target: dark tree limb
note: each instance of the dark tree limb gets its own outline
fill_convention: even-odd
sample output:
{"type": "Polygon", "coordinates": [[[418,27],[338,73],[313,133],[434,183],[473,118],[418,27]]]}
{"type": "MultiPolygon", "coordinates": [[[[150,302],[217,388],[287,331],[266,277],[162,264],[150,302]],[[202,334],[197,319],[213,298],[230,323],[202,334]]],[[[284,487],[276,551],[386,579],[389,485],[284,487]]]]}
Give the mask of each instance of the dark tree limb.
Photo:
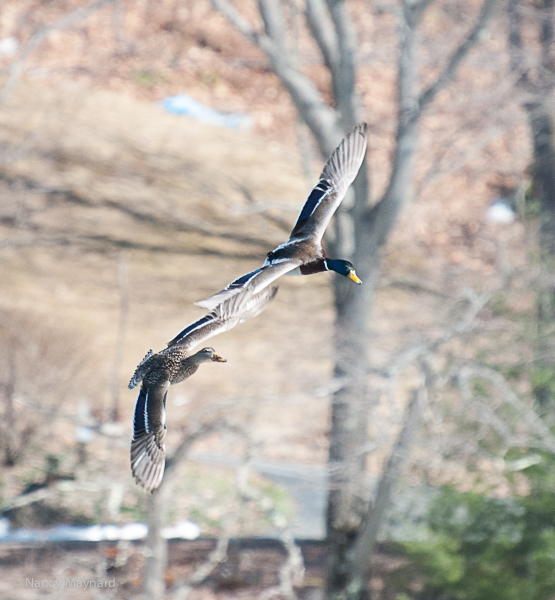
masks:
{"type": "Polygon", "coordinates": [[[168,504],[173,488],[176,470],[179,464],[184,460],[194,443],[199,439],[215,431],[219,427],[215,422],[202,425],[185,436],[171,458],[167,460],[163,479],[161,485],[149,497],[147,514],[148,530],[146,545],[149,551],[146,559],[143,586],[145,598],[163,598],[165,590],[165,582],[164,575],[167,563],[167,540],[161,535],[168,504]]]}
{"type": "Polygon", "coordinates": [[[421,4],[414,6],[404,2],[400,27],[400,46],[398,88],[398,122],[392,172],[388,186],[381,200],[366,215],[369,225],[377,232],[373,242],[378,249],[384,245],[395,222],[403,203],[407,201],[407,195],[412,181],[413,165],[417,141],[416,128],[424,109],[434,101],[438,93],[454,79],[463,60],[471,49],[479,42],[480,36],[492,16],[498,0],[486,0],[475,25],[470,33],[455,51],[434,83],[425,91],[415,97],[417,80],[416,49],[415,33],[423,11],[432,1],[422,0],[421,4]]]}
{"type": "Polygon", "coordinates": [[[195,442],[217,431],[234,431],[243,436],[242,431],[229,425],[220,419],[215,419],[209,422],[201,424],[195,429],[186,434],[170,458],[166,460],[164,477],[159,488],[153,492],[149,498],[148,511],[148,527],[147,546],[149,553],[146,560],[144,582],[144,590],[145,598],[162,598],[165,590],[165,584],[164,575],[167,563],[167,543],[162,534],[162,530],[169,500],[173,489],[177,469],[187,456],[195,442]]]}
{"type": "MultiPolygon", "coordinates": [[[[333,394],[329,454],[330,484],[327,519],[328,542],[327,595],[328,599],[345,598],[351,583],[353,550],[369,509],[362,484],[365,471],[364,453],[359,450],[366,446],[368,411],[368,371],[370,338],[369,319],[379,274],[381,251],[411,190],[418,137],[417,125],[423,110],[433,102],[440,91],[451,82],[468,51],[477,43],[497,0],[486,0],[476,26],[454,53],[437,80],[427,91],[418,93],[417,29],[423,13],[433,0],[420,0],[414,3],[404,0],[398,13],[400,42],[398,73],[398,122],[391,178],[384,194],[374,206],[369,207],[369,181],[364,164],[354,184],[355,200],[353,205],[348,197],[336,215],[336,241],[333,249],[341,256],[352,258],[365,285],[358,289],[339,278],[334,279],[336,315],[335,332],[335,362],[334,377],[345,383],[333,394]],[[346,238],[354,239],[354,248],[347,249],[346,238]],[[348,226],[343,228],[342,219],[348,226]]],[[[227,16],[232,24],[265,52],[274,71],[291,97],[301,117],[313,133],[322,156],[327,160],[340,138],[359,118],[355,91],[356,37],[344,0],[307,0],[307,23],[321,51],[332,78],[335,110],[327,106],[314,84],[283,56],[278,56],[272,41],[266,34],[258,34],[226,0],[212,0],[215,7],[227,16]],[[317,18],[322,18],[322,27],[318,29],[317,18]],[[328,27],[330,18],[334,28],[328,27]]],[[[379,527],[379,511],[373,525],[379,527]]]]}
{"type": "Polygon", "coordinates": [[[306,14],[307,24],[322,54],[326,66],[331,73],[337,72],[340,63],[338,43],[337,37],[324,0],[307,0],[306,5],[306,14]]]}
{"type": "Polygon", "coordinates": [[[553,54],[554,30],[554,24],[553,20],[554,14],[554,0],[543,0],[541,4],[540,19],[540,39],[542,51],[541,54],[541,79],[552,78],[554,73],[553,54]]]}
{"type": "Polygon", "coordinates": [[[14,344],[12,346],[7,365],[8,369],[8,377],[6,382],[2,385],[4,402],[3,427],[3,436],[4,464],[10,467],[15,465],[21,453],[22,448],[17,449],[18,433],[16,426],[14,399],[16,390],[17,374],[17,352],[14,344]]]}
{"type": "MultiPolygon", "coordinates": [[[[324,99],[313,82],[296,68],[270,37],[264,33],[258,33],[233,5],[226,0],[212,0],[212,4],[215,9],[224,15],[233,26],[248,39],[264,51],[276,74],[290,95],[299,113],[314,135],[321,153],[326,158],[331,154],[340,140],[343,133],[337,123],[337,116],[334,110],[325,103],[324,99]]],[[[271,18],[271,12],[266,12],[266,19],[271,18]]]]}
{"type": "Polygon", "coordinates": [[[357,42],[357,37],[345,0],[327,0],[328,7],[335,30],[339,54],[339,61],[336,69],[331,71],[336,107],[340,114],[344,131],[349,131],[355,126],[359,119],[359,111],[355,89],[355,77],[357,42]]]}
{"type": "Polygon", "coordinates": [[[128,259],[126,255],[120,252],[118,257],[117,272],[117,279],[119,295],[119,311],[118,328],[111,377],[111,390],[112,404],[109,417],[112,422],[119,421],[120,414],[119,408],[120,371],[123,358],[125,338],[127,331],[129,308],[128,269],[128,259]]]}
{"type": "Polygon", "coordinates": [[[281,53],[288,54],[287,45],[287,31],[282,9],[279,0],[258,0],[259,10],[263,21],[266,34],[281,53]]]}
{"type": "MultiPolygon", "coordinates": [[[[520,0],[508,0],[509,33],[510,68],[511,72],[518,72],[522,71],[522,39],[521,35],[522,21],[522,17],[520,11],[520,0]]],[[[526,73],[523,73],[522,77],[526,77],[526,73]]]]}
{"type": "MultiPolygon", "coordinates": [[[[542,358],[553,353],[553,324],[555,320],[555,208],[555,150],[554,146],[555,128],[550,100],[550,95],[555,84],[555,75],[552,55],[554,36],[553,28],[554,12],[554,0],[541,0],[536,5],[536,20],[541,48],[541,55],[535,65],[524,65],[523,43],[521,33],[522,23],[521,0],[510,0],[508,7],[509,26],[510,62],[511,71],[519,76],[517,86],[526,93],[522,105],[527,114],[533,150],[533,161],[531,166],[533,195],[539,202],[539,245],[543,276],[537,291],[537,342],[536,353],[538,357],[536,368],[540,370],[553,370],[553,361],[542,358]]],[[[539,411],[547,413],[553,412],[554,396],[550,383],[539,383],[534,386],[533,392],[539,411]]]]}
{"type": "Polygon", "coordinates": [[[352,561],[351,586],[353,592],[351,596],[354,600],[359,598],[368,578],[371,556],[377,540],[378,533],[390,503],[392,492],[399,478],[403,467],[407,460],[414,437],[420,423],[421,409],[427,395],[427,382],[423,374],[421,386],[414,391],[411,399],[405,411],[402,428],[396,441],[389,459],[378,484],[376,494],[372,508],[368,513],[361,527],[354,549],[354,555],[352,561]]]}
{"type": "Polygon", "coordinates": [[[419,96],[417,109],[410,120],[415,122],[418,121],[424,109],[431,104],[439,92],[443,89],[453,80],[460,65],[471,49],[480,41],[480,37],[492,16],[499,0],[486,0],[483,5],[477,21],[471,32],[455,51],[451,56],[447,64],[433,84],[419,96]]]}

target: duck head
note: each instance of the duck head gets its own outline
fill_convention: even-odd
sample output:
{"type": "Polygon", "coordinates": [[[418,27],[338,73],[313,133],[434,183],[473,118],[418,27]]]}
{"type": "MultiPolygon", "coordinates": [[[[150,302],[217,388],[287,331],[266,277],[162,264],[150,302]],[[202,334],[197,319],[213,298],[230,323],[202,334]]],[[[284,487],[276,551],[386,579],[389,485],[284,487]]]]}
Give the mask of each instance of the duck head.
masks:
{"type": "Polygon", "coordinates": [[[209,361],[218,362],[227,362],[227,360],[223,358],[216,354],[214,349],[210,347],[206,347],[196,353],[197,359],[200,362],[205,362],[209,361]]]}
{"type": "Polygon", "coordinates": [[[325,263],[328,269],[346,277],[358,284],[363,284],[356,274],[354,267],[352,263],[346,260],[338,259],[325,259],[325,263]]]}

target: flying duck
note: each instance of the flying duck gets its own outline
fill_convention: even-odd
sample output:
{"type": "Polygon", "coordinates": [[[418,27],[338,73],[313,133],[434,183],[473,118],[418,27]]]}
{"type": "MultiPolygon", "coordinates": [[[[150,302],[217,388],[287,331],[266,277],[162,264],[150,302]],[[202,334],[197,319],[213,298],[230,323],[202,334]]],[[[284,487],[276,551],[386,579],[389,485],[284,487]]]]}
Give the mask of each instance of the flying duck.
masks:
{"type": "Polygon", "coordinates": [[[150,350],[137,367],[127,387],[131,389],[142,383],[135,407],[133,425],[133,438],[131,444],[131,469],[137,483],[148,493],[159,487],[163,476],[165,464],[166,408],[166,396],[170,386],[181,382],[192,376],[203,362],[227,362],[223,358],[216,354],[213,348],[206,347],[192,355],[193,348],[208,338],[228,330],[262,312],[277,292],[278,287],[268,287],[255,296],[248,290],[229,299],[198,320],[189,325],[170,341],[165,349],[157,353],[150,350]]]}
{"type": "Polygon", "coordinates": [[[224,290],[194,304],[207,309],[212,309],[226,299],[238,293],[245,288],[251,289],[253,293],[258,293],[282,275],[307,275],[327,271],[333,271],[347,277],[358,285],[363,282],[357,277],[353,264],[347,260],[327,258],[322,245],[322,238],[331,219],[344,197],[347,190],[357,175],[365,155],[367,145],[366,134],[367,124],[363,123],[357,126],[338,146],[325,165],[318,182],[309,195],[302,209],[288,241],[280,245],[268,254],[263,266],[234,280],[224,290]]]}

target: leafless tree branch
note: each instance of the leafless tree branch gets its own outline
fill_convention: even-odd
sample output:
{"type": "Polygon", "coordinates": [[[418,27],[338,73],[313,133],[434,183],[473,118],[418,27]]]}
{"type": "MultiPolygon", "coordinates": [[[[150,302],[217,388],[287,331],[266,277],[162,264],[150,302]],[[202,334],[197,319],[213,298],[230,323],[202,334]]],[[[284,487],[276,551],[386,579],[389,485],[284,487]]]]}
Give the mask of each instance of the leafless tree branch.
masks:
{"type": "Polygon", "coordinates": [[[301,164],[305,180],[307,185],[307,189],[311,189],[314,184],[315,177],[313,171],[313,154],[306,126],[302,120],[299,117],[296,121],[296,128],[297,146],[298,146],[301,159],[301,164]]]}
{"type": "MultiPolygon", "coordinates": [[[[351,583],[352,587],[361,590],[365,583],[369,568],[369,557],[371,556],[384,515],[389,505],[393,488],[399,478],[401,470],[408,456],[412,442],[420,421],[421,405],[426,401],[427,391],[427,384],[426,377],[423,373],[419,388],[415,391],[406,409],[402,427],[387,464],[380,479],[372,508],[367,514],[359,533],[354,549],[351,583]]],[[[352,597],[358,597],[359,591],[352,597]]]]}
{"type": "Polygon", "coordinates": [[[232,426],[228,427],[226,423],[217,418],[212,421],[201,424],[195,429],[187,433],[179,445],[175,450],[170,458],[166,460],[166,464],[163,482],[173,477],[178,466],[184,460],[193,444],[197,441],[217,431],[230,430],[235,430],[232,426]]]}
{"type": "Polygon", "coordinates": [[[464,402],[466,407],[476,406],[479,412],[480,421],[486,424],[497,433],[507,448],[518,446],[525,445],[525,440],[515,436],[503,419],[498,416],[492,408],[477,398],[472,392],[470,384],[470,379],[467,372],[458,369],[456,373],[458,385],[464,402]]]}
{"type": "MultiPolygon", "coordinates": [[[[279,52],[285,55],[289,55],[287,47],[287,30],[282,9],[280,4],[280,0],[258,0],[259,10],[264,24],[266,35],[271,39],[273,43],[279,50],[279,52]]],[[[289,60],[292,58],[289,56],[289,60]]]]}
{"type": "Polygon", "coordinates": [[[67,493],[79,491],[94,493],[98,493],[99,489],[110,489],[113,482],[106,479],[98,481],[95,483],[85,483],[69,480],[62,480],[52,485],[41,488],[29,493],[17,496],[3,503],[0,508],[0,512],[5,512],[14,508],[18,508],[39,502],[58,495],[61,493],[67,493]]]}
{"type": "Polygon", "coordinates": [[[324,0],[307,0],[306,5],[306,17],[308,26],[321,51],[326,66],[331,73],[337,72],[340,60],[339,55],[338,41],[331,21],[324,0]]]}
{"type": "Polygon", "coordinates": [[[419,96],[417,109],[410,119],[415,123],[418,121],[424,109],[434,100],[437,95],[447,84],[453,80],[460,65],[470,50],[479,42],[480,38],[495,10],[498,0],[486,0],[483,5],[477,21],[474,27],[468,36],[459,46],[451,56],[447,64],[434,83],[425,91],[419,96]]]}
{"type": "Polygon", "coordinates": [[[237,484],[240,495],[244,501],[253,500],[259,503],[261,507],[265,509],[274,524],[279,530],[279,536],[287,552],[287,558],[280,570],[279,578],[280,582],[278,586],[268,589],[261,595],[261,599],[268,600],[278,595],[288,600],[297,600],[297,596],[294,590],[294,584],[300,584],[304,576],[304,563],[301,551],[297,545],[289,528],[272,514],[273,506],[266,504],[264,495],[253,488],[248,481],[250,470],[251,448],[249,447],[247,460],[237,468],[237,484]]]}
{"type": "MultiPolygon", "coordinates": [[[[244,438],[244,431],[227,423],[217,415],[211,421],[200,424],[190,429],[172,455],[166,462],[164,477],[159,488],[149,496],[147,546],[150,552],[146,564],[144,583],[145,597],[153,598],[163,596],[164,584],[163,575],[167,560],[167,544],[161,533],[163,523],[163,519],[174,484],[177,468],[186,457],[195,442],[217,431],[232,431],[244,438]]],[[[206,565],[206,569],[212,570],[217,564],[216,559],[221,560],[220,556],[223,548],[227,548],[227,534],[221,535],[221,543],[206,565]]],[[[192,585],[198,584],[200,580],[189,580],[182,585],[180,593],[186,597],[192,585]]],[[[205,570],[201,568],[196,575],[198,579],[205,570]]]]}
{"type": "Polygon", "coordinates": [[[335,70],[331,70],[336,105],[340,113],[344,131],[352,129],[358,120],[359,109],[355,92],[355,72],[357,37],[348,10],[346,2],[342,0],[327,0],[328,7],[335,30],[339,57],[339,61],[335,70]]]}
{"type": "Polygon", "coordinates": [[[247,20],[241,14],[233,5],[225,0],[212,0],[212,5],[214,9],[218,11],[245,37],[255,44],[265,50],[270,41],[263,42],[260,40],[264,36],[260,36],[247,20]]]}
{"type": "Polygon", "coordinates": [[[112,404],[109,418],[112,421],[119,421],[119,393],[120,383],[119,378],[124,349],[124,345],[127,328],[129,309],[128,278],[128,258],[121,252],[118,257],[117,272],[117,277],[119,296],[119,319],[115,350],[111,376],[111,388],[112,404]]]}
{"type": "Polygon", "coordinates": [[[342,134],[338,126],[335,111],[327,105],[314,83],[307,77],[302,74],[280,50],[268,35],[258,33],[242,15],[226,0],[212,0],[213,7],[224,15],[233,26],[248,39],[262,49],[267,56],[275,72],[290,95],[297,109],[311,130],[317,141],[321,152],[326,158],[330,155],[341,138],[342,134]]]}
{"type": "Polygon", "coordinates": [[[555,437],[551,432],[549,428],[534,410],[522,402],[501,373],[491,368],[484,365],[472,364],[467,364],[462,368],[460,372],[463,378],[478,377],[488,380],[501,392],[503,401],[513,408],[534,434],[540,439],[544,449],[555,454],[555,437]]]}
{"type": "Polygon", "coordinates": [[[227,558],[227,553],[230,537],[225,525],[221,533],[218,538],[215,549],[211,552],[207,560],[196,569],[193,574],[184,581],[177,583],[175,591],[173,595],[173,600],[186,600],[193,588],[201,583],[213,572],[215,568],[227,558]]]}

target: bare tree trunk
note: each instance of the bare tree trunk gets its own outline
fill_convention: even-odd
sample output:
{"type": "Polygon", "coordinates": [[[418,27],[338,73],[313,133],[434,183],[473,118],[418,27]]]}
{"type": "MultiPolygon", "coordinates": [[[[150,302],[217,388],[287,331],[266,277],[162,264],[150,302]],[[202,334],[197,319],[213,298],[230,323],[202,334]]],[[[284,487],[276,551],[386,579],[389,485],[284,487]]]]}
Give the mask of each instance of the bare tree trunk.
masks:
{"type": "Polygon", "coordinates": [[[533,179],[534,196],[540,201],[540,247],[543,260],[550,263],[555,259],[555,159],[553,118],[550,110],[545,107],[542,102],[534,102],[526,105],[533,143],[534,156],[533,179]]]}
{"type": "Polygon", "coordinates": [[[143,584],[144,596],[149,600],[163,600],[165,588],[165,580],[164,576],[167,564],[167,540],[161,535],[173,488],[176,471],[178,466],[186,457],[194,442],[218,429],[225,426],[216,422],[203,425],[185,436],[171,458],[166,461],[164,477],[158,489],[153,492],[149,498],[147,519],[148,523],[147,550],[147,557],[143,584]]]}
{"type": "Polygon", "coordinates": [[[144,574],[144,596],[149,600],[163,600],[165,591],[165,572],[167,564],[167,541],[161,534],[167,509],[167,505],[172,486],[168,483],[162,485],[150,495],[148,503],[148,533],[146,543],[148,551],[144,574]]]}
{"type": "MultiPolygon", "coordinates": [[[[354,183],[355,200],[350,207],[348,197],[339,209],[335,221],[336,237],[332,254],[352,259],[364,284],[357,289],[341,278],[334,279],[336,308],[335,339],[335,375],[343,385],[334,395],[332,403],[329,460],[330,489],[327,514],[328,544],[327,598],[346,598],[352,579],[351,558],[363,520],[369,509],[364,487],[365,461],[362,449],[367,436],[368,404],[367,378],[370,342],[369,322],[380,268],[381,253],[404,203],[408,202],[413,175],[413,166],[418,138],[417,127],[422,112],[453,79],[462,61],[472,47],[477,44],[496,4],[496,0],[485,0],[476,25],[452,55],[434,83],[419,95],[417,84],[417,29],[423,11],[434,0],[403,1],[400,17],[400,41],[398,85],[398,126],[391,179],[384,195],[374,207],[369,207],[369,183],[365,164],[354,183]]],[[[359,120],[358,101],[355,93],[356,37],[344,0],[307,0],[306,21],[331,75],[335,109],[328,106],[315,86],[298,68],[283,49],[284,41],[279,38],[280,0],[265,0],[262,7],[264,31],[258,33],[228,0],[212,0],[213,6],[225,15],[235,28],[265,52],[272,67],[291,97],[299,114],[313,134],[323,158],[328,159],[342,137],[359,120]]],[[[380,510],[372,521],[379,527],[380,510]]]]}
{"type": "Polygon", "coordinates": [[[554,132],[552,111],[546,104],[549,100],[549,95],[555,86],[555,66],[552,58],[554,38],[553,24],[554,14],[554,0],[541,0],[537,5],[539,21],[538,28],[542,50],[540,62],[538,69],[538,80],[535,101],[525,104],[528,115],[533,142],[534,154],[534,168],[533,172],[534,192],[540,203],[540,244],[543,260],[548,262],[550,270],[555,265],[551,264],[555,259],[555,165],[554,132]]]}
{"type": "Polygon", "coordinates": [[[542,50],[539,82],[542,94],[537,101],[526,105],[532,134],[534,153],[533,184],[534,195],[540,202],[540,251],[544,273],[544,277],[538,294],[538,353],[540,360],[536,366],[544,372],[551,374],[550,378],[540,377],[542,384],[535,384],[534,393],[541,413],[550,414],[554,407],[553,384],[555,377],[555,366],[553,360],[543,358],[554,355],[555,347],[553,340],[555,320],[555,159],[553,114],[551,108],[545,105],[554,86],[555,71],[552,58],[554,37],[553,32],[554,5],[553,0],[542,0],[539,5],[540,17],[539,27],[542,50]]]}
{"type": "Polygon", "coordinates": [[[553,25],[554,11],[554,0],[541,0],[536,6],[537,30],[542,49],[540,60],[535,69],[536,73],[530,73],[525,67],[521,34],[522,20],[520,0],[511,0],[508,5],[509,17],[509,36],[512,71],[518,74],[517,85],[527,93],[527,101],[522,104],[527,113],[532,141],[534,161],[532,170],[533,194],[539,203],[540,228],[539,233],[540,254],[543,271],[537,294],[537,355],[534,394],[540,413],[547,414],[553,407],[553,383],[555,379],[555,369],[553,361],[544,357],[553,355],[555,348],[552,340],[555,322],[555,159],[553,115],[549,104],[549,95],[555,85],[555,70],[552,57],[554,37],[553,25]]]}
{"type": "Polygon", "coordinates": [[[119,412],[120,370],[123,357],[125,338],[127,327],[129,308],[128,281],[128,261],[126,256],[121,253],[118,258],[117,273],[119,296],[119,322],[114,359],[112,368],[111,385],[111,389],[112,403],[110,413],[110,420],[114,422],[119,420],[119,412]]]}
{"type": "Polygon", "coordinates": [[[542,267],[542,276],[538,286],[537,299],[537,349],[536,374],[533,391],[541,415],[551,413],[554,404],[553,391],[553,383],[555,379],[555,366],[552,359],[546,358],[552,356],[555,350],[553,339],[555,320],[555,160],[552,115],[541,102],[526,105],[534,149],[533,184],[533,192],[540,205],[540,221],[539,242],[542,267]]]}
{"type": "Polygon", "coordinates": [[[392,178],[384,197],[373,209],[367,208],[368,184],[366,173],[362,173],[355,184],[356,202],[353,212],[355,248],[353,260],[364,283],[362,291],[337,279],[335,289],[337,315],[335,331],[336,366],[334,375],[345,380],[345,385],[334,394],[332,405],[331,439],[329,452],[330,482],[327,519],[328,547],[327,590],[329,598],[344,598],[347,590],[352,588],[352,560],[363,520],[368,511],[365,486],[366,458],[361,451],[368,436],[368,392],[367,379],[370,339],[369,322],[379,275],[382,249],[393,227],[410,187],[417,140],[416,127],[409,121],[417,102],[416,73],[416,24],[407,7],[400,26],[401,40],[399,62],[398,93],[399,108],[397,140],[392,178]]]}
{"type": "Polygon", "coordinates": [[[415,391],[412,398],[407,407],[402,429],[395,444],[388,462],[379,483],[372,508],[367,514],[358,536],[356,545],[353,552],[349,598],[353,600],[362,600],[365,594],[364,590],[369,576],[370,568],[370,561],[380,528],[390,504],[393,489],[401,474],[401,470],[408,457],[412,443],[420,422],[421,396],[426,390],[424,385],[419,389],[415,391]]]}
{"type": "MultiPolygon", "coordinates": [[[[366,507],[365,473],[366,459],[360,451],[366,441],[368,433],[368,396],[367,373],[369,365],[369,320],[379,268],[379,261],[368,260],[369,255],[360,261],[361,245],[357,243],[353,259],[364,285],[357,289],[338,278],[334,279],[336,312],[335,331],[335,361],[334,376],[342,381],[342,387],[335,392],[332,400],[330,442],[328,458],[329,482],[327,517],[328,560],[327,575],[327,589],[331,593],[345,589],[348,575],[348,554],[356,538],[356,534],[366,507]]],[[[357,190],[356,206],[369,196],[363,194],[368,181],[364,177],[357,190]]],[[[356,232],[364,226],[364,221],[360,219],[353,223],[356,232]]],[[[355,240],[360,240],[356,233],[355,240]]]]}
{"type": "Polygon", "coordinates": [[[7,466],[14,466],[17,460],[16,441],[17,437],[16,428],[14,399],[17,376],[16,349],[13,345],[9,356],[8,371],[8,378],[4,386],[4,403],[5,407],[4,414],[3,430],[4,444],[4,464],[7,466]]]}

